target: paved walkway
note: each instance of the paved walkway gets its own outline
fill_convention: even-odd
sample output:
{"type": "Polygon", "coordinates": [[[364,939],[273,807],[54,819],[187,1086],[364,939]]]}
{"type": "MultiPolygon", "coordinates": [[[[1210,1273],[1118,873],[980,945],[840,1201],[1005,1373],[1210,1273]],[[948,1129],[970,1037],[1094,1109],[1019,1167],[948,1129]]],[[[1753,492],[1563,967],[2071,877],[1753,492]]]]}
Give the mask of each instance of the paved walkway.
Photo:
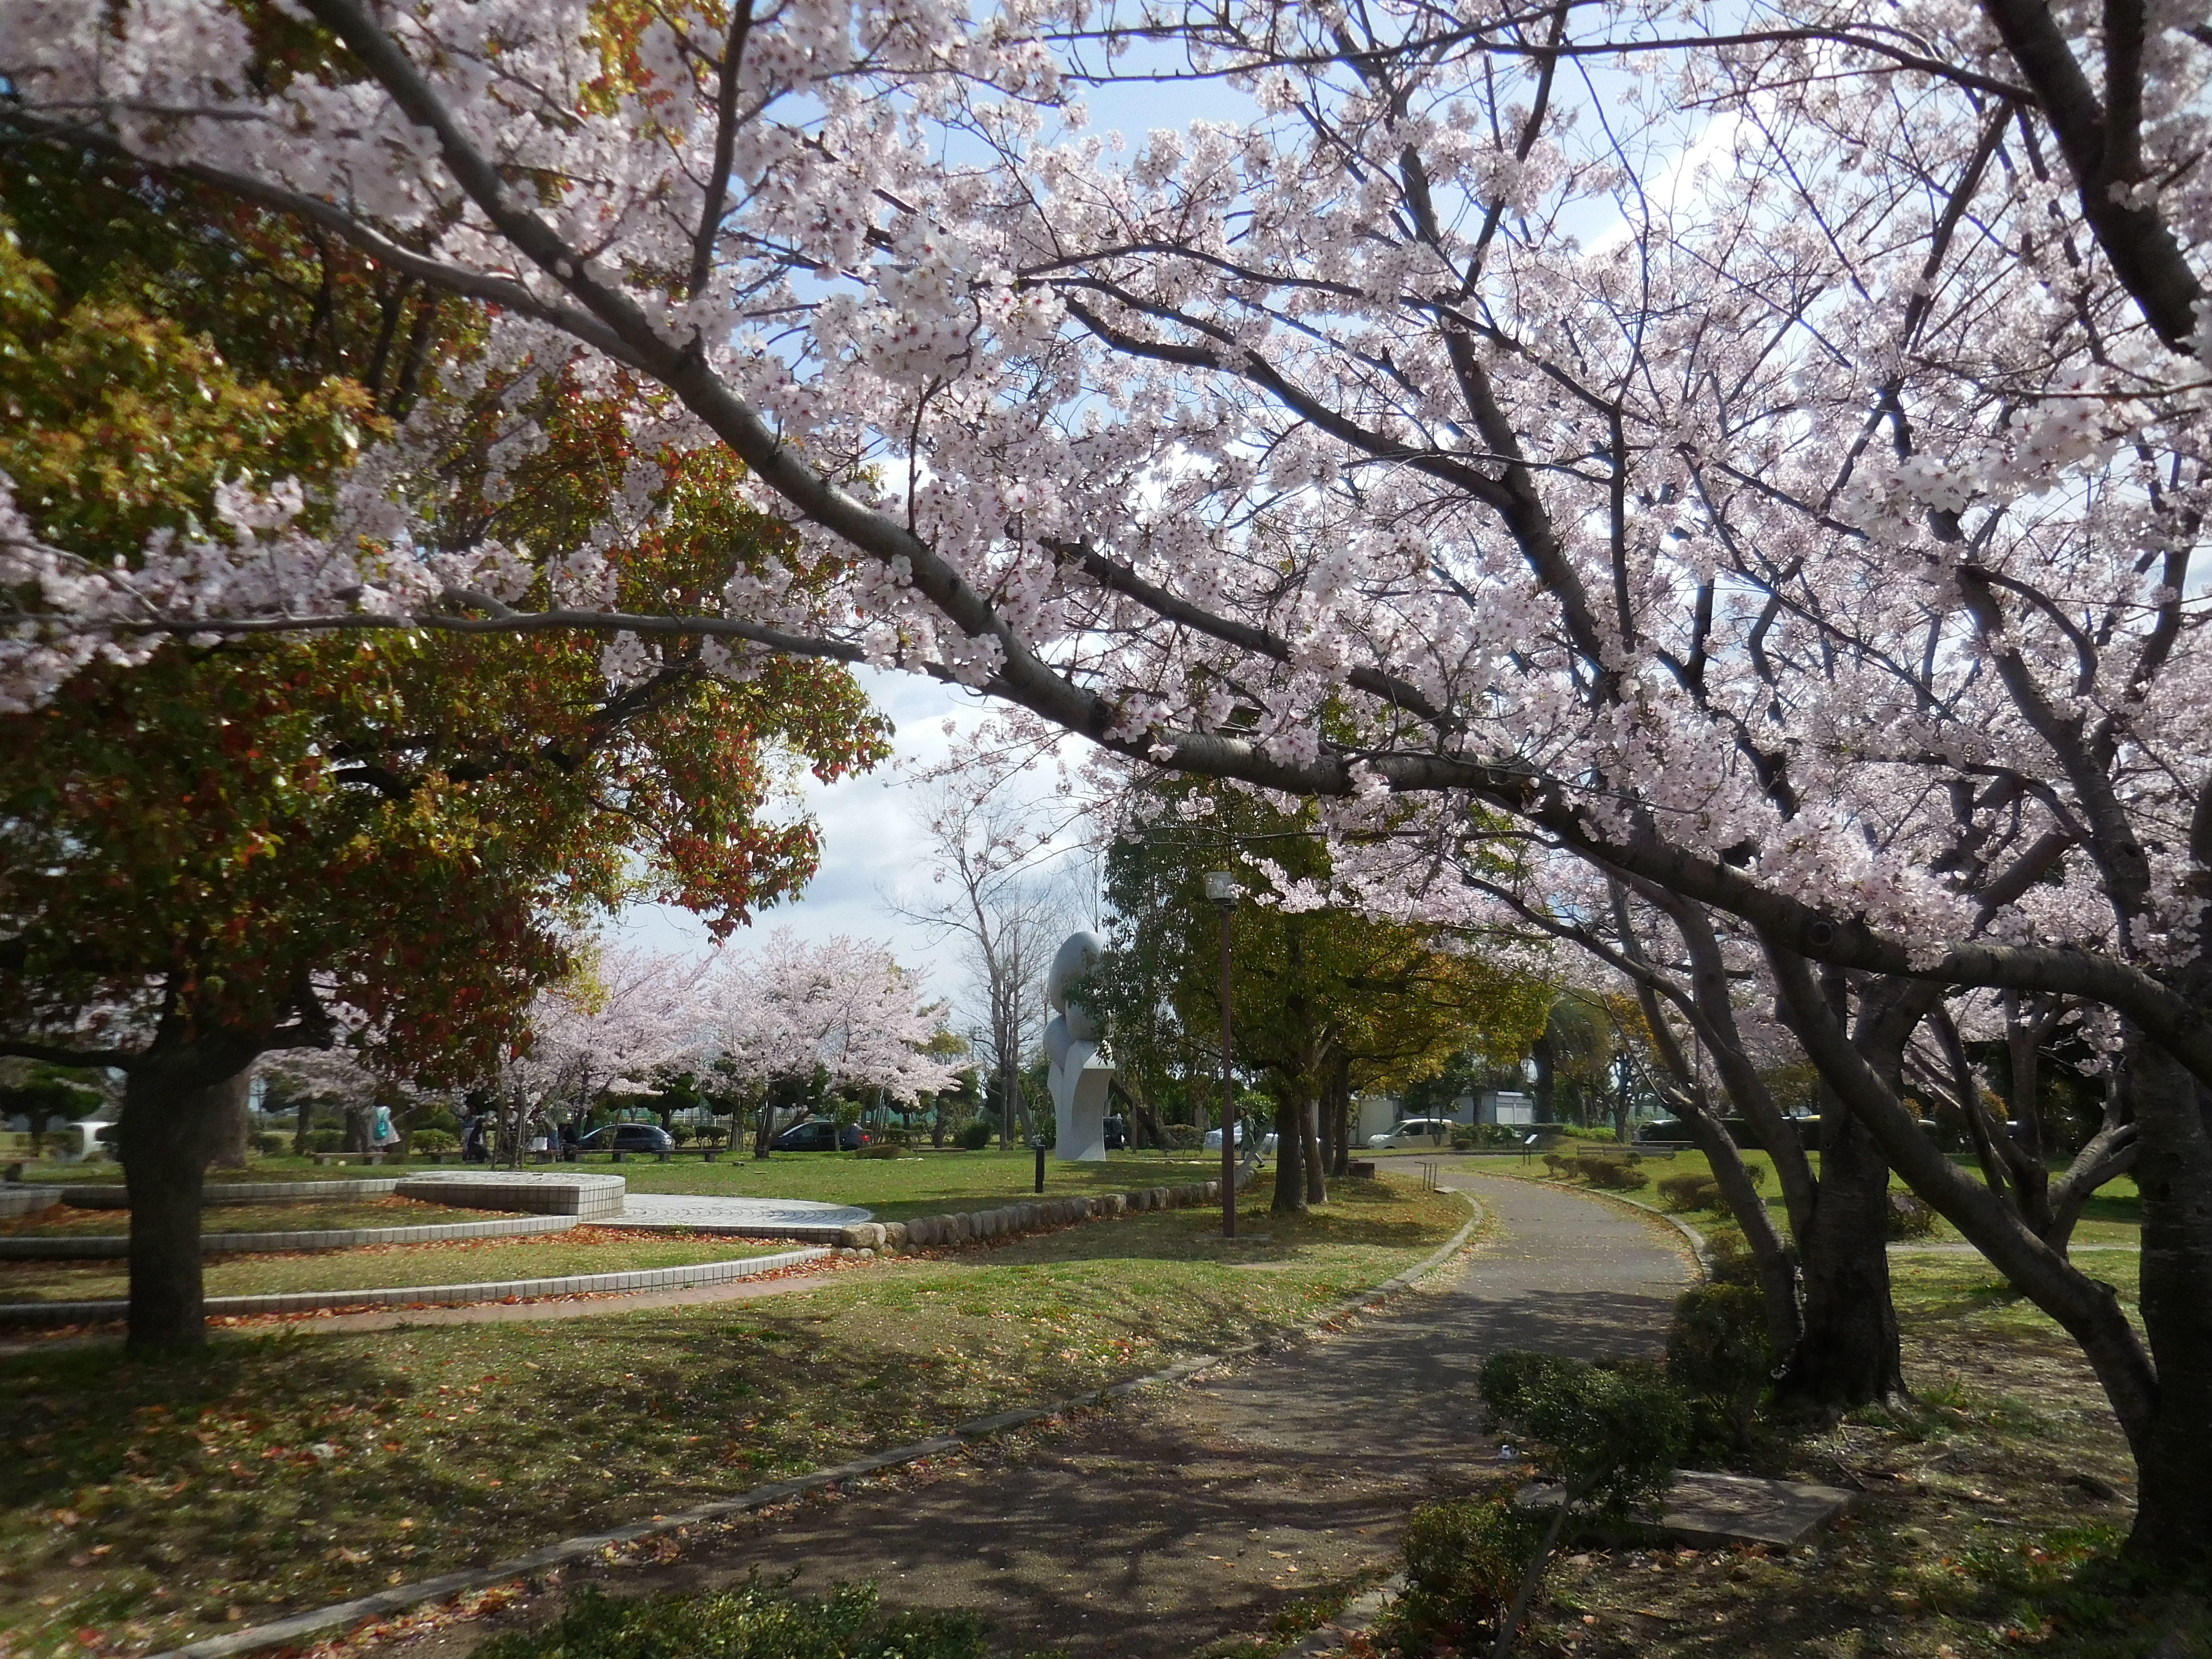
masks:
{"type": "MultiPolygon", "coordinates": [[[[1670,1301],[1692,1271],[1679,1237],[1662,1224],[1597,1199],[1447,1167],[1444,1181],[1476,1194],[1503,1224],[1494,1237],[1379,1316],[1206,1380],[1137,1400],[1055,1437],[977,1454],[875,1495],[803,1504],[785,1518],[744,1522],[673,1565],[589,1572],[626,1589],[705,1586],[797,1568],[803,1588],[875,1578],[890,1604],[981,1610],[1010,1650],[1065,1645],[1079,1659],[1181,1659],[1218,1636],[1259,1630],[1285,1601],[1390,1562],[1407,1510],[1429,1496],[1474,1485],[1492,1468],[1474,1384],[1481,1358],[1502,1347],[1528,1346],[1585,1355],[1653,1351],[1662,1334],[1670,1301]]],[[[452,1627],[410,1646],[408,1659],[465,1652],[499,1626],[489,1622],[452,1627]]]]}

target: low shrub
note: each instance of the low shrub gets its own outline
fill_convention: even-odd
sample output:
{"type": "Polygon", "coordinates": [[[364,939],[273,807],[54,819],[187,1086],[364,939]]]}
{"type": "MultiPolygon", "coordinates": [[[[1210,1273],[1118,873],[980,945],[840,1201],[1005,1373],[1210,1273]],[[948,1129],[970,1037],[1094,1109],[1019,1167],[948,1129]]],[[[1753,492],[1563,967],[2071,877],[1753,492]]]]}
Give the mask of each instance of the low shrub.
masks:
{"type": "Polygon", "coordinates": [[[690,1125],[681,1122],[672,1122],[667,1129],[672,1143],[679,1147],[688,1145],[695,1137],[695,1132],[690,1125]]]}
{"type": "Polygon", "coordinates": [[[410,1149],[416,1152],[443,1154],[457,1151],[460,1143],[454,1134],[439,1128],[427,1128],[415,1132],[410,1138],[410,1149]]]}
{"type": "Polygon", "coordinates": [[[1919,1239],[1932,1236],[1938,1217],[1931,1207],[1911,1194],[1898,1189],[1888,1193],[1887,1236],[1893,1239],[1919,1239]]]}
{"type": "Polygon", "coordinates": [[[309,1151],[328,1152],[343,1150],[345,1136],[343,1129],[334,1127],[325,1127],[313,1130],[308,1137],[309,1151]]]}
{"type": "Polygon", "coordinates": [[[907,1128],[886,1127],[872,1131],[876,1144],[890,1146],[900,1149],[907,1149],[914,1144],[914,1136],[907,1128]]]}
{"type": "Polygon", "coordinates": [[[284,1156],[290,1151],[293,1139],[291,1135],[278,1132],[260,1132],[253,1136],[253,1148],[260,1157],[271,1158],[284,1156]]]}
{"type": "Polygon", "coordinates": [[[855,1149],[854,1155],[858,1158],[877,1159],[896,1159],[902,1157],[905,1149],[899,1146],[881,1141],[877,1141],[855,1149]]]}
{"type": "Polygon", "coordinates": [[[728,1139],[728,1130],[720,1125],[710,1124],[701,1127],[696,1131],[696,1139],[703,1146],[719,1148],[725,1145],[728,1139]]]}
{"type": "Polygon", "coordinates": [[[1763,1295],[1754,1287],[1743,1284],[1714,1283],[1692,1287],[1676,1299],[1666,1344],[1666,1373],[1669,1381],[1692,1400],[1702,1429],[1741,1448],[1747,1446],[1757,1408],[1770,1380],[1773,1360],[1768,1337],[1763,1295]]]}
{"type": "Polygon", "coordinates": [[[962,1126],[954,1137],[955,1144],[962,1149],[971,1151],[982,1150],[989,1146],[994,1132],[993,1127],[988,1120],[976,1118],[962,1126]]]}
{"type": "Polygon", "coordinates": [[[1648,1173],[1620,1157],[1585,1155],[1573,1159],[1575,1171],[1591,1186],[1614,1191],[1632,1191],[1650,1185],[1650,1178],[1648,1173]]]}
{"type": "Polygon", "coordinates": [[[1471,1652],[1478,1638],[1492,1636],[1543,1540],[1546,1522],[1540,1515],[1515,1507],[1508,1493],[1425,1505],[1413,1510],[1404,1535],[1405,1588],[1395,1601],[1379,1637],[1404,1653],[1431,1653],[1446,1647],[1471,1652]]]}
{"type": "Polygon", "coordinates": [[[558,1620],[539,1629],[504,1632],[479,1647],[480,1659],[985,1659],[982,1620],[972,1613],[882,1613],[874,1586],[838,1586],[820,1601],[793,1596],[785,1583],[768,1583],[755,1577],[733,1589],[699,1593],[669,1593],[631,1598],[611,1595],[587,1584],[575,1588],[558,1620]]]}
{"type": "Polygon", "coordinates": [[[1563,1178],[1570,1166],[1571,1160],[1556,1152],[1547,1152],[1542,1156],[1542,1163],[1555,1178],[1563,1178]]]}
{"type": "Polygon", "coordinates": [[[1490,1431],[1504,1433],[1559,1486],[1559,1506],[1544,1525],[1506,1609],[1493,1620],[1498,1636],[1493,1652],[1504,1653],[1540,1589],[1554,1547],[1571,1522],[1599,1519],[1615,1523],[1653,1506],[1667,1490],[1691,1435],[1689,1404],[1656,1365],[1640,1360],[1589,1362],[1524,1351],[1504,1351],[1485,1360],[1478,1378],[1490,1431]]]}
{"type": "Polygon", "coordinates": [[[1676,1212],[1715,1207],[1720,1201],[1721,1195],[1717,1182],[1711,1176],[1690,1172],[1662,1177],[1656,1184],[1656,1190],[1667,1209],[1676,1212]]]}
{"type": "Polygon", "coordinates": [[[1163,1126],[1163,1135],[1168,1148],[1176,1151],[1194,1151],[1202,1146],[1202,1133],[1197,1127],[1186,1123],[1170,1123],[1163,1126]]]}
{"type": "Polygon", "coordinates": [[[1714,1229],[1705,1236],[1711,1279],[1716,1284],[1755,1285],[1757,1279],[1756,1261],[1741,1229],[1731,1226],[1714,1229]]]}

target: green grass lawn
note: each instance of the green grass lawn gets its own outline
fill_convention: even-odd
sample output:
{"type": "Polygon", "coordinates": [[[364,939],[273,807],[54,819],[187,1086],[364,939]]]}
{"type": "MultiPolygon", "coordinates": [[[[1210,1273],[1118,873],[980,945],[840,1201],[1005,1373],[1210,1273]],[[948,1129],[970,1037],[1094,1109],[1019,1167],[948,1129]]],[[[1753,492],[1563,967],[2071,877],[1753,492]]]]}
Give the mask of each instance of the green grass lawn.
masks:
{"type": "Polygon", "coordinates": [[[203,1358],[132,1363],[112,1345],[40,1351],[0,1360],[0,1440],[17,1451],[0,1464],[0,1650],[24,1659],[170,1647],[193,1637],[744,1490],[763,1481],[930,1435],[977,1415],[1079,1392],[1289,1324],[1404,1269],[1450,1236],[1468,1215],[1462,1200],[1381,1182],[1349,1182],[1309,1218],[1268,1218],[1272,1244],[1224,1249],[1197,1237],[1216,1220],[1206,1211],[1162,1212],[1043,1234],[991,1249],[884,1261],[842,1273],[801,1296],[558,1321],[365,1333],[218,1334],[203,1358]],[[1231,1263],[1257,1259],[1280,1269],[1250,1273],[1231,1263]]]}
{"type": "MultiPolygon", "coordinates": [[[[376,1200],[210,1206],[203,1212],[202,1229],[204,1233],[317,1231],[440,1224],[507,1218],[521,1212],[453,1207],[398,1198],[376,1200]]],[[[55,1237],[128,1234],[130,1212],[118,1209],[85,1209],[58,1206],[21,1218],[0,1221],[0,1237],[55,1237]]]]}
{"type": "MultiPolygon", "coordinates": [[[[205,1264],[205,1288],[210,1296],[256,1295],[296,1291],[457,1284],[491,1280],[632,1271],[744,1257],[776,1251],[782,1246],[726,1237],[635,1235],[584,1227],[550,1235],[435,1243],[378,1245],[330,1252],[212,1257],[205,1264]]],[[[128,1292],[125,1264],[118,1259],[89,1262],[0,1261],[0,1304],[121,1297],[128,1292]]]]}
{"type": "MultiPolygon", "coordinates": [[[[781,1153],[761,1163],[744,1154],[711,1164],[679,1158],[667,1164],[632,1159],[616,1170],[639,1192],[726,1194],[815,1200],[867,1206],[881,1220],[998,1206],[1034,1195],[1035,1155],[1027,1150],[992,1151],[921,1151],[896,1160],[862,1158],[832,1153],[781,1153]]],[[[1061,1162],[1046,1155],[1046,1194],[1075,1195],[1202,1181],[1219,1176],[1220,1157],[1194,1154],[1136,1153],[1093,1163],[1061,1162]]],[[[582,1167],[609,1170],[603,1159],[582,1167]]]]}
{"type": "MultiPolygon", "coordinates": [[[[618,1167],[602,1156],[572,1165],[529,1165],[532,1169],[619,1175],[637,1192],[795,1198],[865,1206],[883,1220],[1000,1206],[1034,1194],[1034,1154],[1027,1150],[970,1152],[921,1149],[898,1159],[861,1158],[840,1153],[780,1153],[757,1163],[746,1152],[726,1152],[714,1164],[680,1152],[667,1164],[632,1156],[618,1167]]],[[[1072,1195],[1201,1181],[1219,1176],[1219,1154],[1145,1152],[1092,1163],[1061,1162],[1047,1154],[1047,1194],[1072,1195]]],[[[210,1172],[210,1181],[364,1178],[384,1173],[418,1172],[416,1167],[315,1166],[304,1159],[257,1159],[246,1172],[210,1172]]],[[[120,1180],[119,1166],[76,1165],[78,1181],[120,1180]]]]}
{"type": "MultiPolygon", "coordinates": [[[[2070,1241],[2076,1244],[2136,1244],[2140,1238],[2139,1194],[2131,1176],[2122,1176],[2107,1183],[2089,1199],[2070,1241]]],[[[1661,1203],[1657,1182],[1676,1174],[1710,1175],[1710,1162],[1702,1152],[1686,1149],[1672,1156],[1648,1155],[1642,1167],[1650,1176],[1653,1185],[1631,1195],[1648,1203],[1661,1203]]],[[[1550,1179],[1550,1172],[1538,1161],[1523,1165],[1516,1158],[1484,1161],[1484,1173],[1539,1179],[1550,1179]]],[[[1743,1155],[1747,1164],[1765,1171],[1761,1191],[1778,1218],[1784,1205],[1767,1153],[1748,1151],[1743,1155]]],[[[1940,1217],[1927,1243],[1962,1243],[1963,1236],[1940,1217]]],[[[1953,1160],[1965,1173],[1979,1180],[1978,1167],[1970,1157],[1953,1160]]],[[[1890,1183],[1896,1190],[1906,1190],[1906,1183],[1893,1172],[1890,1183]]],[[[1816,1176],[1820,1166],[1820,1155],[1809,1154],[1816,1176]]],[[[1563,1147],[1554,1150],[1571,1156],[1575,1148],[1563,1147]]]]}

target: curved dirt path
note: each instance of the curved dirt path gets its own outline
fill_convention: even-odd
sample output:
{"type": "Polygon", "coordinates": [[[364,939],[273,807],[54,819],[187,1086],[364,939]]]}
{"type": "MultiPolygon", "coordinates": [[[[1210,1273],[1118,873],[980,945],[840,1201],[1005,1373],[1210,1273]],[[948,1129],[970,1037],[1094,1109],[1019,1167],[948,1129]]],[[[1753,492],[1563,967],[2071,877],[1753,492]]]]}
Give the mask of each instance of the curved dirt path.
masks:
{"type": "MultiPolygon", "coordinates": [[[[1413,1504],[1479,1480],[1492,1453],[1480,1433],[1474,1374],[1486,1354],[1513,1346],[1588,1355],[1651,1351],[1662,1335],[1670,1302],[1693,1270],[1677,1236],[1661,1224],[1604,1201],[1447,1164],[1443,1182],[1478,1197],[1495,1222],[1483,1242],[1384,1311],[1344,1331],[1127,1404],[1060,1433],[984,1449],[884,1491],[805,1504],[781,1517],[744,1521],[665,1565],[571,1572],[624,1590],[704,1586],[797,1568],[802,1589],[874,1578],[888,1605],[976,1609],[987,1616],[1004,1651],[1065,1646],[1079,1659],[1182,1659],[1221,1636],[1260,1631],[1285,1601],[1393,1563],[1399,1528],[1413,1504]]],[[[465,1652],[502,1625],[489,1620],[447,1629],[409,1645],[408,1659],[465,1652]]]]}

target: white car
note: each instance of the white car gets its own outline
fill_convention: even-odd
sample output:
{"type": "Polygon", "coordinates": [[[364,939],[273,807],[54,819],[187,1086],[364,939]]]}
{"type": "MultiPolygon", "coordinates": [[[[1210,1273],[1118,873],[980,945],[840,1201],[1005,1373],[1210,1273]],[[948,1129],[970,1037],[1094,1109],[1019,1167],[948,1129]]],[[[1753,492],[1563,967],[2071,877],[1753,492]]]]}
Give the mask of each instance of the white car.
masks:
{"type": "MultiPolygon", "coordinates": [[[[1203,1143],[1204,1150],[1218,1153],[1222,1146],[1222,1133],[1218,1127],[1206,1131],[1203,1143]]],[[[1277,1152],[1278,1136],[1273,1132],[1267,1132],[1261,1140],[1261,1152],[1263,1156],[1272,1156],[1277,1152]]],[[[1244,1126],[1240,1122],[1237,1127],[1236,1144],[1240,1152],[1245,1145],[1244,1126]]]]}
{"type": "Polygon", "coordinates": [[[1453,1132],[1457,1126],[1453,1121],[1446,1119],[1411,1119],[1403,1121],[1389,1132],[1370,1136],[1367,1144],[1372,1151],[1407,1148],[1449,1149],[1453,1132]]]}

